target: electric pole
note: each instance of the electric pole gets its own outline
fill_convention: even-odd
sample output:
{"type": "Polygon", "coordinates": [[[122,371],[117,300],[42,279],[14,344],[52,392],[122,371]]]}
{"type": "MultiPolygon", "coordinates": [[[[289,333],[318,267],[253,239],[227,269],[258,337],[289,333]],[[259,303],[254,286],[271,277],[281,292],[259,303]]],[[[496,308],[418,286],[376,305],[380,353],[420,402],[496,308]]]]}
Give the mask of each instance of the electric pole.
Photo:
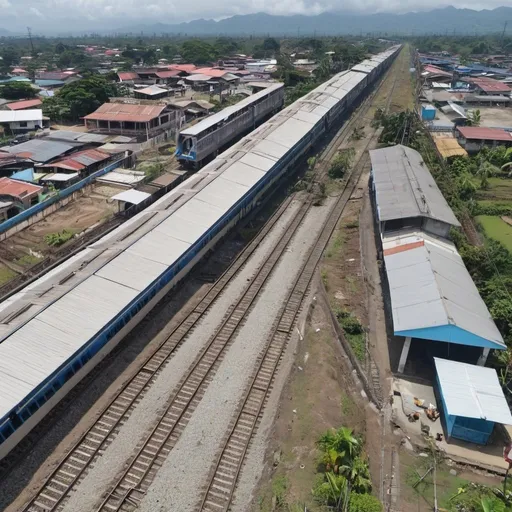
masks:
{"type": "Polygon", "coordinates": [[[508,21],[505,21],[504,26],[501,37],[500,47],[503,49],[504,38],[508,23],[508,21]]]}
{"type": "Polygon", "coordinates": [[[34,55],[34,51],[35,52],[32,38],[31,29],[30,27],[27,27],[28,37],[30,42],[32,54],[33,53],[34,55]]]}

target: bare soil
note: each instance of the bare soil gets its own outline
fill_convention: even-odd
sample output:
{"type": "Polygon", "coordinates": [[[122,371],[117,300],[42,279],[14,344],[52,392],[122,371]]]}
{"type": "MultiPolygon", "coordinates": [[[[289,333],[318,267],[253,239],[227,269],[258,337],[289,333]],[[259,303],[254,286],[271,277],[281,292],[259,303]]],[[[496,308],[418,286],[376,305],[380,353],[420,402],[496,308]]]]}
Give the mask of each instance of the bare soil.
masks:
{"type": "Polygon", "coordinates": [[[121,190],[112,186],[97,185],[89,193],[76,199],[47,217],[10,237],[0,245],[0,284],[3,284],[17,275],[22,273],[54,250],[45,240],[45,236],[54,233],[59,233],[65,230],[77,234],[95,225],[99,225],[109,219],[117,210],[117,203],[109,199],[121,190]]]}

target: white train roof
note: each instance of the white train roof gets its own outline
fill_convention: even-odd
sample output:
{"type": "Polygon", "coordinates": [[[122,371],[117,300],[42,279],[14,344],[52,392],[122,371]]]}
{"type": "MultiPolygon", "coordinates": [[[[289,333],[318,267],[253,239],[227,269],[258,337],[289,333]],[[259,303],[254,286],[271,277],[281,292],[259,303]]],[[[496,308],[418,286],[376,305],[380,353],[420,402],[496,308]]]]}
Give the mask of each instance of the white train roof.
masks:
{"type": "Polygon", "coordinates": [[[27,287],[0,305],[0,418],[6,415],[98,333],[135,300],[168,268],[172,265],[271,170],[283,156],[320,122],[327,113],[367,77],[362,73],[345,70],[279,113],[234,145],[197,173],[143,211],[27,287]]]}

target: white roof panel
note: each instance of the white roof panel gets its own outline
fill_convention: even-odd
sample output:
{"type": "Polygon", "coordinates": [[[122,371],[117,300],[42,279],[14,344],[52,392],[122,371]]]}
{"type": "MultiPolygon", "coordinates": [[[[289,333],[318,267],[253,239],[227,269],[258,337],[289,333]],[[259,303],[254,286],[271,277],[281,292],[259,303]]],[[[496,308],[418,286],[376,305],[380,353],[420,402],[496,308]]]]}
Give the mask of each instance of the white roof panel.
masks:
{"type": "Polygon", "coordinates": [[[248,192],[249,187],[223,179],[221,174],[220,176],[210,183],[198,193],[195,197],[199,200],[217,207],[221,209],[225,212],[229,210],[232,206],[248,192]]]}
{"type": "Polygon", "coordinates": [[[434,360],[443,398],[446,405],[447,413],[451,415],[485,420],[506,425],[512,425],[512,417],[495,369],[442,359],[434,357],[434,360]]]}
{"type": "Polygon", "coordinates": [[[169,217],[155,228],[154,231],[159,232],[165,235],[189,244],[193,244],[207,231],[209,226],[205,226],[203,221],[201,224],[177,215],[175,213],[169,217]]]}
{"type": "Polygon", "coordinates": [[[270,155],[264,156],[251,152],[246,154],[240,159],[240,163],[241,162],[265,172],[269,171],[276,163],[276,159],[271,158],[270,155]]]}
{"type": "Polygon", "coordinates": [[[151,194],[144,192],[136,190],[131,189],[119,193],[110,198],[114,200],[128,202],[135,205],[139,204],[152,195],[151,194]]]}
{"type": "Polygon", "coordinates": [[[277,160],[279,159],[287,153],[288,149],[287,147],[281,144],[267,140],[261,140],[252,148],[251,153],[266,156],[268,156],[277,160]]]}
{"type": "Polygon", "coordinates": [[[43,114],[41,109],[31,109],[27,110],[16,110],[12,111],[8,110],[0,110],[0,123],[19,122],[37,121],[42,122],[43,114]]]}
{"type": "Polygon", "coordinates": [[[385,267],[389,285],[392,305],[393,324],[395,333],[444,326],[455,326],[497,345],[495,348],[504,348],[503,339],[454,245],[446,240],[441,240],[421,232],[403,232],[395,235],[383,235],[383,242],[385,267]]]}
{"type": "Polygon", "coordinates": [[[287,120],[280,126],[267,136],[267,140],[273,141],[286,147],[291,148],[301,140],[311,129],[311,124],[291,118],[287,120]]]}
{"type": "Polygon", "coordinates": [[[125,251],[97,271],[96,275],[134,289],[140,292],[142,291],[167,269],[166,265],[137,256],[127,251],[125,251]]]}
{"type": "Polygon", "coordinates": [[[232,165],[222,174],[222,178],[248,187],[252,187],[261,179],[265,176],[265,172],[245,164],[239,161],[232,165]]]}
{"type": "Polygon", "coordinates": [[[170,265],[177,261],[180,257],[190,246],[190,244],[167,236],[161,232],[153,230],[129,247],[128,251],[133,254],[147,259],[161,263],[165,265],[170,265]]]}
{"type": "Polygon", "coordinates": [[[174,219],[179,219],[184,222],[190,221],[207,229],[221,218],[224,213],[222,209],[206,203],[203,201],[197,199],[193,197],[171,215],[174,219]]]}

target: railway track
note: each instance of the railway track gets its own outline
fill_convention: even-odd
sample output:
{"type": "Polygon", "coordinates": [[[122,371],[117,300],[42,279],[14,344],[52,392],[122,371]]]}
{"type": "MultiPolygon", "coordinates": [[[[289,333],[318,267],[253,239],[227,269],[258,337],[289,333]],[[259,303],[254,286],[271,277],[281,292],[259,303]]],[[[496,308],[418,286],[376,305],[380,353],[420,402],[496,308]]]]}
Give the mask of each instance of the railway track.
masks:
{"type": "Polygon", "coordinates": [[[251,441],[258,427],[265,404],[270,394],[276,373],[312,278],[324,251],[349,200],[356,188],[363,171],[368,163],[367,149],[375,140],[376,132],[368,142],[366,148],[346,183],[321,231],[309,252],[288,296],[278,315],[278,319],[274,326],[269,341],[260,357],[258,366],[245,393],[239,413],[232,425],[221,452],[211,472],[208,486],[198,509],[205,512],[216,512],[229,510],[240,472],[251,441]]]}
{"type": "Polygon", "coordinates": [[[52,512],[58,510],[71,490],[86,474],[98,456],[100,456],[116,436],[119,429],[125,422],[138,403],[151,386],[159,373],[185,339],[258,247],[264,238],[271,230],[294,198],[290,196],[280,207],[238,257],[203,297],[199,303],[172,331],[155,349],[146,361],[137,369],[135,373],[103,410],[95,422],[72,447],[61,462],[55,468],[35,495],[23,509],[23,512],[52,512]]]}
{"type": "Polygon", "coordinates": [[[158,422],[130,462],[128,466],[97,510],[98,512],[129,511],[135,509],[149,487],[157,471],[175,445],[207,388],[239,329],[261,292],[268,279],[280,261],[290,242],[312,205],[311,200],[303,203],[286,230],[282,234],[277,243],[244,292],[235,304],[231,306],[220,327],[191,366],[186,375],[180,382],[177,392],[158,422]]]}

